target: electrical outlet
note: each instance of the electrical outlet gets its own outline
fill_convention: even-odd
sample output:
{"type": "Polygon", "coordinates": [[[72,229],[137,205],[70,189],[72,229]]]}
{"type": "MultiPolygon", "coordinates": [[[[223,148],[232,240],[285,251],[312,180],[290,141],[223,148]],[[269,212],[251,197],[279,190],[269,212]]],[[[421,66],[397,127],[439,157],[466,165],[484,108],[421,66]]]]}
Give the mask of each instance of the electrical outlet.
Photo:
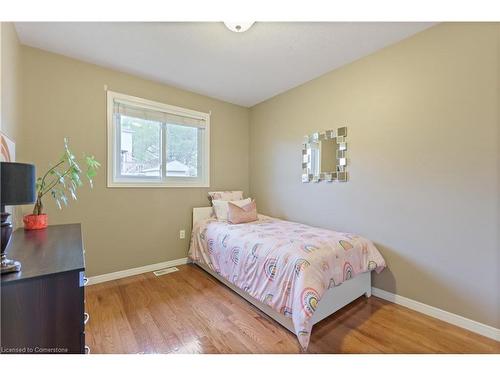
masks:
{"type": "Polygon", "coordinates": [[[181,239],[185,239],[185,230],[180,230],[179,233],[179,238],[181,239]]]}

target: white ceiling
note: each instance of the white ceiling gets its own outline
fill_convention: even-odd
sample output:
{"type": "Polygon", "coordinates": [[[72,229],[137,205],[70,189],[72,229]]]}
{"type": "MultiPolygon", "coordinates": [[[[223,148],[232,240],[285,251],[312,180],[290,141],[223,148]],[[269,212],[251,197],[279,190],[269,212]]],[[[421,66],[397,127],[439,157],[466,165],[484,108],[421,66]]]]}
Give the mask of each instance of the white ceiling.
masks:
{"type": "Polygon", "coordinates": [[[410,36],[433,25],[433,23],[271,23],[257,22],[249,31],[242,33],[231,32],[221,23],[168,22],[160,23],[15,23],[21,43],[106,67],[140,76],[149,79],[244,106],[251,106],[373,52],[410,36]]]}

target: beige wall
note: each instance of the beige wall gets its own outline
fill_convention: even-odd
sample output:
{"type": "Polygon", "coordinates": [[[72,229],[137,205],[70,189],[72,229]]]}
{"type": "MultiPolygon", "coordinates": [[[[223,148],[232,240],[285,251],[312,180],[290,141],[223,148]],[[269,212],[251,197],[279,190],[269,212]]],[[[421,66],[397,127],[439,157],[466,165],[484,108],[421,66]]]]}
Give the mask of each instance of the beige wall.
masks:
{"type": "Polygon", "coordinates": [[[386,258],[389,268],[373,279],[376,287],[500,328],[498,311],[499,279],[499,181],[498,65],[498,26],[485,24],[442,24],[251,108],[250,191],[263,213],[318,226],[359,233],[373,240],[386,258]],[[350,160],[350,181],[346,183],[302,184],[301,179],[300,145],[306,133],[348,125],[348,152],[350,160]]]}
{"type": "MultiPolygon", "coordinates": [[[[497,92],[497,198],[497,220],[497,231],[496,229],[497,237],[497,253],[497,270],[496,274],[497,278],[496,284],[498,287],[500,289],[500,230],[498,227],[500,227],[500,23],[497,23],[497,92]]],[[[500,290],[497,291],[497,322],[499,322],[498,327],[500,324],[500,290]]]]}
{"type": "Polygon", "coordinates": [[[2,32],[3,24],[4,23],[0,22],[0,132],[2,129],[2,47],[4,43],[2,39],[2,32]]]}
{"type": "Polygon", "coordinates": [[[20,65],[20,51],[21,47],[18,40],[14,27],[12,23],[2,22],[1,27],[1,81],[0,85],[1,89],[1,122],[1,131],[17,142],[19,137],[20,97],[21,78],[20,65]]]}
{"type": "Polygon", "coordinates": [[[64,137],[68,137],[74,153],[92,153],[103,164],[93,192],[86,188],[81,189],[78,202],[71,201],[69,207],[59,211],[49,197],[45,203],[51,224],[77,222],[83,223],[86,252],[87,271],[90,276],[186,257],[189,244],[192,206],[207,206],[206,192],[210,189],[194,188],[106,188],[106,114],[104,85],[115,91],[204,112],[212,111],[211,122],[211,189],[242,189],[248,193],[248,139],[249,113],[248,109],[132,76],[35,49],[22,46],[23,99],[22,136],[23,147],[18,159],[36,163],[39,175],[49,163],[58,160],[62,151],[64,137]],[[178,239],[179,229],[187,229],[186,240],[178,239]]]}
{"type": "MultiPolygon", "coordinates": [[[[3,22],[0,25],[0,130],[16,143],[16,157],[23,145],[20,141],[20,132],[21,128],[20,124],[21,110],[21,47],[13,23],[3,22]]],[[[11,220],[15,228],[18,227],[22,217],[21,211],[21,207],[12,207],[6,210],[12,214],[11,220]]]]}

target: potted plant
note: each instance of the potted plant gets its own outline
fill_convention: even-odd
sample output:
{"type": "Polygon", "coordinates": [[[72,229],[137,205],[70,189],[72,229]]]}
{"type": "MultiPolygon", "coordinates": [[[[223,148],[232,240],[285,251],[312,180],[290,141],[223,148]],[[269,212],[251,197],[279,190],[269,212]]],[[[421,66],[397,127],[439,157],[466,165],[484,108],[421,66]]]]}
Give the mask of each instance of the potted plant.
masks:
{"type": "MultiPolygon", "coordinates": [[[[68,147],[68,141],[65,137],[64,142],[64,152],[61,158],[55,165],[51,166],[45,174],[36,180],[37,197],[32,214],[24,216],[23,221],[27,230],[47,228],[48,222],[48,218],[47,214],[43,213],[43,207],[42,199],[46,194],[50,194],[54,199],[59,209],[68,204],[68,200],[67,195],[69,195],[75,200],[77,199],[76,190],[83,185],[81,178],[82,170],[78,164],[77,159],[68,147]]],[[[93,179],[97,173],[97,169],[100,167],[100,163],[94,159],[94,156],[84,156],[84,162],[86,166],[85,174],[91,188],[93,187],[93,179]]]]}

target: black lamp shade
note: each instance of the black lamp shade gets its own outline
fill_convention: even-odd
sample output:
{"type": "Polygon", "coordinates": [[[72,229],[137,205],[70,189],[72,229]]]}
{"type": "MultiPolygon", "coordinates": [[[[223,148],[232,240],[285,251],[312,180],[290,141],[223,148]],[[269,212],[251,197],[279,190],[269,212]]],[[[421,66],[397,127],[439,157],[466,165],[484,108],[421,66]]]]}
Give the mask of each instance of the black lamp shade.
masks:
{"type": "Polygon", "coordinates": [[[35,180],[35,166],[31,164],[11,162],[0,162],[1,167],[0,172],[1,187],[0,194],[0,201],[2,208],[6,205],[18,205],[34,203],[36,199],[35,180]]]}

